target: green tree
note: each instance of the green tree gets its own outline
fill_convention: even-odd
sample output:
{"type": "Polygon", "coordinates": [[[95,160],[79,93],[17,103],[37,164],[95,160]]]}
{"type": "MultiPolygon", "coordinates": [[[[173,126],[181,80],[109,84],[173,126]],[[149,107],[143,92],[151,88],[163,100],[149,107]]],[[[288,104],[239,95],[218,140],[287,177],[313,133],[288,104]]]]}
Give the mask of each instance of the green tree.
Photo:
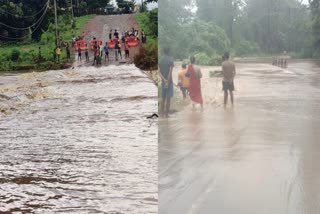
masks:
{"type": "Polygon", "coordinates": [[[172,46],[176,41],[182,31],[183,25],[189,21],[190,21],[191,15],[190,11],[187,10],[186,6],[190,5],[192,1],[190,0],[161,0],[158,5],[159,11],[159,43],[161,44],[162,48],[166,46],[172,46]]]}
{"type": "Polygon", "coordinates": [[[201,19],[209,22],[210,21],[214,22],[219,26],[225,29],[230,40],[233,41],[233,31],[234,25],[236,21],[241,14],[241,9],[244,5],[244,1],[242,0],[197,0],[198,11],[197,12],[197,16],[201,19]]]}
{"type": "Polygon", "coordinates": [[[124,13],[130,13],[134,11],[134,2],[130,1],[120,0],[116,0],[117,2],[118,8],[124,13]]]}
{"type": "Polygon", "coordinates": [[[311,8],[312,18],[313,38],[314,36],[313,41],[315,50],[317,55],[320,56],[320,0],[309,0],[310,8],[311,8]]]}

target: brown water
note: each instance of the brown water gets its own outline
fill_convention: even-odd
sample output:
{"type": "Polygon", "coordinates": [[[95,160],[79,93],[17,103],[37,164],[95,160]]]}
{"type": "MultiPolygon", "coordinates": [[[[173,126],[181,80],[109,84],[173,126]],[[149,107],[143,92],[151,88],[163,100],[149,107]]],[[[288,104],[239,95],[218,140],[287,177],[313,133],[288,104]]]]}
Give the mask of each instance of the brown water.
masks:
{"type": "Polygon", "coordinates": [[[235,106],[222,107],[221,79],[209,78],[208,72],[220,68],[203,67],[204,77],[202,81],[205,104],[205,109],[203,113],[199,111],[192,112],[188,105],[185,110],[174,115],[168,120],[162,119],[159,123],[159,192],[160,214],[210,214],[214,213],[233,214],[268,214],[272,213],[291,214],[315,214],[320,212],[320,137],[319,129],[320,125],[320,69],[316,64],[309,62],[292,63],[287,70],[263,64],[237,64],[238,74],[236,79],[235,106]]]}
{"type": "Polygon", "coordinates": [[[0,213],[57,213],[158,213],[158,184],[157,180],[158,150],[158,136],[157,121],[147,120],[145,116],[157,111],[157,89],[149,79],[133,66],[111,66],[99,68],[89,67],[80,69],[27,74],[9,74],[0,76],[0,107],[2,111],[0,115],[0,213]]]}

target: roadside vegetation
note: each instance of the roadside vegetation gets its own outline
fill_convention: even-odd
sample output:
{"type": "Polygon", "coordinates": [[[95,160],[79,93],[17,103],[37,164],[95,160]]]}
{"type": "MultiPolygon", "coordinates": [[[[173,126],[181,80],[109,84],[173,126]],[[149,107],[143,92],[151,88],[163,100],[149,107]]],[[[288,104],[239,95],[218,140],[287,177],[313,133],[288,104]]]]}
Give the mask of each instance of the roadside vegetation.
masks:
{"type": "MultiPolygon", "coordinates": [[[[58,69],[63,68],[66,61],[66,53],[65,49],[61,46],[61,63],[57,65],[54,61],[54,56],[53,56],[55,45],[55,32],[54,25],[50,23],[47,31],[43,32],[41,36],[39,41],[14,42],[10,42],[0,43],[0,59],[2,63],[0,65],[0,71],[21,70],[35,70],[58,69]],[[41,49],[41,56],[39,59],[39,46],[41,49]]],[[[62,16],[59,16],[59,24],[60,42],[70,42],[73,36],[81,35],[81,31],[83,27],[92,16],[93,15],[89,15],[80,17],[76,17],[73,25],[71,21],[71,16],[66,15],[62,16]]]]}
{"type": "Polygon", "coordinates": [[[153,9],[153,10],[142,12],[144,13],[138,13],[135,17],[137,22],[141,29],[142,30],[144,30],[147,36],[147,43],[141,45],[139,49],[139,54],[135,56],[134,61],[135,65],[141,69],[144,70],[153,70],[157,69],[158,61],[158,9],[153,9]]]}

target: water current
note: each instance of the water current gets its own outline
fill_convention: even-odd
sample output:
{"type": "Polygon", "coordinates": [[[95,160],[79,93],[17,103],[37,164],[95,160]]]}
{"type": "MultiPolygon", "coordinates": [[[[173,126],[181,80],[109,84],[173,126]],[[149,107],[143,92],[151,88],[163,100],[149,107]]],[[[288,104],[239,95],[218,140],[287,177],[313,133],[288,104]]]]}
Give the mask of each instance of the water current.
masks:
{"type": "Polygon", "coordinates": [[[158,134],[157,121],[146,119],[146,116],[157,111],[157,89],[152,82],[136,67],[128,65],[97,68],[87,67],[66,70],[21,74],[4,74],[0,76],[0,213],[131,213],[157,213],[158,207],[158,179],[157,175],[158,153],[158,134]]]}

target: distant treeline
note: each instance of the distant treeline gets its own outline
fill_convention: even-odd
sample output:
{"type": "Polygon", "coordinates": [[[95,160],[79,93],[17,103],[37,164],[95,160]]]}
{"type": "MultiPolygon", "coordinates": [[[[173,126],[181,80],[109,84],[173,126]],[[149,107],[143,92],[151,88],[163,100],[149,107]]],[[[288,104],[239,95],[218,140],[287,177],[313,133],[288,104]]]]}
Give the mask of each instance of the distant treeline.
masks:
{"type": "Polygon", "coordinates": [[[214,64],[218,63],[224,51],[228,51],[238,56],[262,54],[279,54],[285,51],[289,53],[298,53],[302,56],[307,57],[315,56],[318,52],[320,43],[320,19],[319,0],[310,0],[309,5],[302,4],[301,1],[295,0],[198,0],[194,1],[190,0],[162,0],[159,3],[159,38],[161,47],[166,46],[171,47],[173,55],[178,59],[183,59],[187,58],[191,55],[195,55],[206,64],[214,64]]]}
{"type": "MultiPolygon", "coordinates": [[[[50,22],[53,23],[54,21],[54,10],[53,1],[49,1],[45,0],[44,1],[34,0],[27,1],[19,0],[0,0],[0,41],[24,41],[28,39],[33,40],[39,40],[42,33],[47,30],[50,22]]],[[[98,13],[100,11],[99,8],[104,7],[109,3],[109,0],[73,0],[73,8],[86,8],[86,14],[94,13],[98,13]]],[[[58,15],[62,15],[67,13],[71,15],[71,0],[57,0],[58,15]]]]}

